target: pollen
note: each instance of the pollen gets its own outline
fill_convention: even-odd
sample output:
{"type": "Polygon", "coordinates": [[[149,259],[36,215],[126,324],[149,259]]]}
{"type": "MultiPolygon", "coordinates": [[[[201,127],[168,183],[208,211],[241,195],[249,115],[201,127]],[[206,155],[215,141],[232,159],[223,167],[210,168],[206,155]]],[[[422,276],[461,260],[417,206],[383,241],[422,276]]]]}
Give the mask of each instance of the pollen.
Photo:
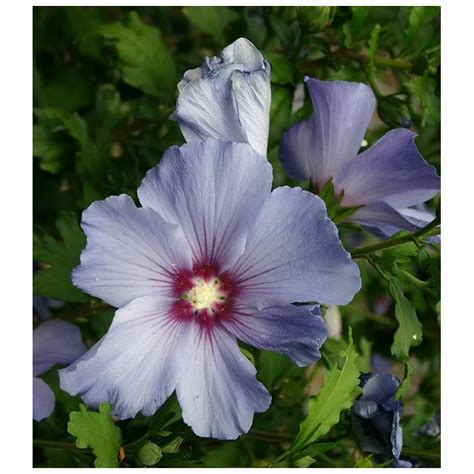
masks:
{"type": "Polygon", "coordinates": [[[195,311],[207,309],[213,310],[216,303],[221,303],[226,297],[224,293],[220,289],[220,280],[217,278],[213,278],[209,281],[205,281],[199,277],[194,280],[194,286],[187,292],[182,295],[182,299],[189,301],[195,311]]]}

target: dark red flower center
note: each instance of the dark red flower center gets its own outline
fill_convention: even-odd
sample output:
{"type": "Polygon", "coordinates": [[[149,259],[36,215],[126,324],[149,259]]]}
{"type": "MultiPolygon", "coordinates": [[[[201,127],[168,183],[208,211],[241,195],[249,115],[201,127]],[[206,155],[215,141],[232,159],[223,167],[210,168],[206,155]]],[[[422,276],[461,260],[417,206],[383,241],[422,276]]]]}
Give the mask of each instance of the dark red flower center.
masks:
{"type": "Polygon", "coordinates": [[[224,273],[220,273],[217,267],[213,265],[199,265],[194,267],[192,271],[186,270],[177,271],[174,281],[174,292],[177,299],[174,308],[174,312],[175,316],[187,319],[192,317],[197,318],[200,323],[207,324],[212,324],[216,319],[223,318],[229,315],[237,291],[236,286],[228,275],[224,273]]]}

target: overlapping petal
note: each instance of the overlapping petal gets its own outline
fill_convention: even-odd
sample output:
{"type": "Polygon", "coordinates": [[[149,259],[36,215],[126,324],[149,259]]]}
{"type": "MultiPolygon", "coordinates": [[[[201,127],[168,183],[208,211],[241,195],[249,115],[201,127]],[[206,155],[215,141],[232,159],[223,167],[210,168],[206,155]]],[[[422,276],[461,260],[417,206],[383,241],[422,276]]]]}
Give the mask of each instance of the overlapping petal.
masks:
{"type": "Polygon", "coordinates": [[[313,114],[307,122],[300,123],[287,131],[282,140],[280,155],[283,163],[291,175],[298,178],[303,177],[310,178],[319,190],[330,178],[335,176],[343,165],[353,159],[357,154],[375,107],[375,98],[370,88],[364,84],[339,81],[321,81],[311,78],[306,78],[306,82],[313,106],[313,114]]]}
{"type": "Polygon", "coordinates": [[[49,320],[39,325],[33,332],[33,373],[35,376],[40,375],[48,370],[55,364],[67,364],[72,362],[82,355],[87,349],[82,340],[80,330],[74,325],[68,322],[60,320],[49,320]]]}
{"type": "Polygon", "coordinates": [[[388,132],[375,144],[356,158],[345,164],[344,166],[334,178],[335,189],[339,192],[344,191],[343,205],[348,207],[383,202],[396,209],[403,208],[424,202],[437,194],[440,188],[440,179],[436,174],[435,168],[427,164],[416,148],[415,141],[416,134],[408,130],[399,128],[388,132]]]}
{"type": "Polygon", "coordinates": [[[44,381],[37,377],[33,377],[33,419],[36,421],[40,421],[46,418],[53,412],[55,404],[55,398],[54,394],[51,389],[44,381]]]}
{"type": "Polygon", "coordinates": [[[367,452],[382,455],[387,458],[392,458],[397,462],[400,456],[403,443],[403,436],[400,424],[400,416],[402,412],[402,406],[400,401],[393,398],[400,383],[396,378],[389,374],[376,374],[371,376],[367,376],[363,382],[362,395],[359,400],[355,401],[352,407],[352,427],[362,449],[367,452]]]}
{"type": "Polygon", "coordinates": [[[328,333],[327,327],[321,315],[318,307],[310,306],[289,306],[269,307],[258,311],[241,303],[234,308],[232,317],[222,321],[224,327],[238,338],[248,344],[260,349],[281,353],[291,358],[298,366],[307,366],[320,358],[320,349],[327,337],[328,333]]]}
{"type": "Polygon", "coordinates": [[[256,223],[248,238],[245,250],[232,270],[234,276],[242,292],[242,299],[259,309],[274,305],[286,305],[293,302],[303,302],[316,301],[327,304],[347,304],[360,288],[361,284],[358,266],[351,259],[339,240],[336,226],[327,217],[325,205],[321,199],[310,193],[297,188],[282,187],[273,191],[265,203],[256,223]]]}
{"type": "Polygon", "coordinates": [[[113,413],[121,419],[133,418],[140,411],[147,416],[151,416],[171,394],[191,357],[193,340],[192,324],[182,318],[170,317],[173,300],[153,295],[138,298],[116,312],[112,325],[107,334],[91,349],[72,365],[60,371],[60,384],[62,389],[73,395],[80,395],[88,405],[96,407],[102,402],[110,402],[113,406],[113,413]]]}
{"type": "Polygon", "coordinates": [[[258,50],[251,42],[244,38],[240,38],[223,50],[219,56],[205,60],[201,67],[187,71],[178,86],[179,94],[176,110],[171,117],[179,123],[186,141],[220,138],[240,143],[249,143],[256,151],[265,156],[267,147],[271,91],[270,84],[270,67],[258,50]]]}
{"type": "Polygon", "coordinates": [[[417,230],[426,224],[423,222],[414,220],[405,216],[399,211],[395,209],[383,202],[376,203],[363,206],[356,210],[353,214],[349,216],[348,220],[357,223],[361,225],[374,234],[382,238],[386,238],[391,236],[402,229],[412,232],[417,230]]]}
{"type": "Polygon", "coordinates": [[[287,174],[294,179],[316,181],[315,159],[316,161],[315,151],[316,147],[314,129],[314,120],[312,116],[307,120],[303,120],[298,122],[285,132],[280,142],[279,148],[280,152],[280,159],[287,174]]]}
{"type": "Polygon", "coordinates": [[[195,261],[218,262],[223,271],[234,263],[243,251],[248,232],[252,228],[263,205],[271,190],[272,173],[270,164],[248,145],[213,139],[202,142],[192,142],[179,147],[173,147],[167,150],[158,166],[148,172],[138,191],[138,195],[142,205],[156,210],[168,221],[178,224],[182,227],[195,261]]]}
{"type": "Polygon", "coordinates": [[[195,334],[193,340],[191,361],[178,383],[176,393],[183,412],[183,419],[198,436],[222,439],[234,439],[249,430],[253,420],[254,413],[267,411],[272,398],[264,387],[255,377],[256,371],[254,367],[239,349],[235,338],[218,323],[210,330],[197,324],[194,325],[195,334]]]}
{"type": "Polygon", "coordinates": [[[87,236],[87,245],[81,256],[81,264],[72,272],[72,280],[75,285],[84,291],[103,300],[116,307],[124,306],[135,298],[151,294],[164,295],[169,294],[174,268],[189,268],[191,264],[191,256],[182,229],[165,221],[152,209],[137,208],[131,198],[126,195],[108,197],[106,200],[93,203],[83,214],[81,225],[87,236]]]}

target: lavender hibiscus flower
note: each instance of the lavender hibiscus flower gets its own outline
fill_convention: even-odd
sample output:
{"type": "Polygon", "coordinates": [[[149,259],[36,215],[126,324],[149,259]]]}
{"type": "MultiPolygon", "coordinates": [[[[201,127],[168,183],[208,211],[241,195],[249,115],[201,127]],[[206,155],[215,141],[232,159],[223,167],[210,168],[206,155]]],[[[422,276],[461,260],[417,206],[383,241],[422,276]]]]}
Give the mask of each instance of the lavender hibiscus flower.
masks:
{"type": "Polygon", "coordinates": [[[178,122],[186,141],[201,140],[208,138],[220,138],[239,143],[248,143],[259,153],[266,157],[269,128],[269,114],[271,102],[270,66],[259,51],[251,42],[244,38],[239,38],[223,50],[220,55],[212,58],[206,58],[200,67],[187,71],[178,85],[179,94],[176,110],[170,118],[178,122]]]}
{"type": "Polygon", "coordinates": [[[440,181],[434,167],[427,164],[416,148],[414,132],[402,128],[389,131],[369,149],[356,156],[375,107],[375,98],[371,89],[364,84],[339,81],[321,81],[311,78],[305,78],[313,105],[313,113],[309,119],[297,123],[284,134],[280,146],[280,158],[287,173],[295,179],[311,179],[317,194],[331,178],[337,195],[343,195],[341,206],[359,208],[348,218],[381,237],[389,237],[401,229],[412,230],[425,226],[433,217],[411,208],[430,199],[440,191],[440,181]]]}
{"type": "Polygon", "coordinates": [[[399,420],[403,410],[400,400],[395,400],[394,395],[400,383],[397,378],[389,374],[376,374],[361,377],[362,395],[352,406],[352,428],[363,451],[379,455],[383,459],[393,459],[393,467],[411,467],[411,463],[399,459],[403,443],[403,435],[399,420]]]}
{"type": "Polygon", "coordinates": [[[33,417],[36,421],[40,421],[50,415],[54,409],[55,401],[54,394],[48,385],[42,380],[38,376],[46,372],[55,364],[69,364],[82,355],[87,349],[83,343],[81,338],[81,334],[78,328],[72,324],[61,320],[50,320],[39,325],[33,332],[33,417]]]}
{"type": "Polygon", "coordinates": [[[268,161],[249,146],[215,139],[168,148],[158,166],[149,171],[138,190],[139,208],[128,195],[114,196],[94,203],[83,213],[82,226],[87,236],[87,245],[72,276],[73,284],[119,309],[108,332],[87,354],[60,373],[61,387],[94,407],[105,401],[113,403],[113,413],[121,419],[133,417],[139,412],[150,417],[175,390],[183,412],[183,419],[199,436],[233,440],[250,429],[254,413],[268,410],[272,398],[255,376],[256,370],[239,349],[236,338],[261,349],[284,353],[302,367],[320,358],[319,350],[327,335],[325,324],[315,304],[296,306],[292,302],[348,303],[360,288],[360,272],[340,243],[335,225],[327,218],[324,203],[317,197],[298,188],[281,187],[271,192],[272,174],[268,161]]]}

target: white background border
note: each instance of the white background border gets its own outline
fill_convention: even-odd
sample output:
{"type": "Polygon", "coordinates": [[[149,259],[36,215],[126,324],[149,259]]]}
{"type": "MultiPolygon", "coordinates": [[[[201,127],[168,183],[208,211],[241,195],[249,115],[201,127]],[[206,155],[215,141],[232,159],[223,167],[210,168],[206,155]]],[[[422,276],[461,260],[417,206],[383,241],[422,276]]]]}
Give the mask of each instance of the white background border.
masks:
{"type": "MultiPolygon", "coordinates": [[[[3,1],[0,10],[1,25],[0,30],[0,76],[1,186],[0,269],[1,321],[0,338],[1,362],[0,463],[3,473],[30,470],[32,463],[31,375],[32,249],[32,5],[130,5],[130,2],[21,2],[3,1]]],[[[396,5],[442,5],[442,11],[442,240],[443,244],[442,281],[442,470],[459,473],[472,471],[473,384],[472,363],[472,348],[474,344],[473,315],[471,299],[474,295],[473,228],[472,206],[474,189],[473,60],[473,2],[447,1],[384,2],[383,6],[396,5]]],[[[217,2],[193,1],[172,3],[141,1],[136,5],[289,5],[381,5],[370,1],[318,2],[299,1],[217,2]]],[[[60,473],[66,469],[50,469],[60,473]]],[[[345,471],[331,468],[331,472],[345,471]]]]}

